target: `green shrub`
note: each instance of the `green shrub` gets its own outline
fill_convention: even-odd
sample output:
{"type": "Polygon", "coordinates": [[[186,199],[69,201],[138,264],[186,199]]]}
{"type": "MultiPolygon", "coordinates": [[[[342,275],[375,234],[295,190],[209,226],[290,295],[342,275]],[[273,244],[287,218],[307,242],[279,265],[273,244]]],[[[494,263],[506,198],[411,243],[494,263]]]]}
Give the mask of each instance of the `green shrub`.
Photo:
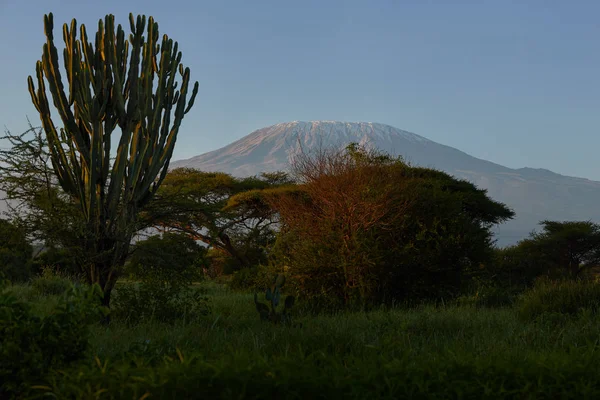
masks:
{"type": "Polygon", "coordinates": [[[63,275],[73,276],[77,276],[81,274],[80,268],[70,250],[59,248],[51,247],[42,252],[32,260],[32,272],[38,274],[42,273],[45,269],[49,268],[63,275]]]}
{"type": "Polygon", "coordinates": [[[101,291],[99,287],[71,286],[51,313],[43,317],[39,317],[33,313],[31,306],[27,303],[20,301],[4,288],[0,288],[0,383],[0,398],[10,397],[22,393],[27,385],[40,383],[47,372],[54,368],[62,367],[83,358],[88,346],[89,324],[98,320],[104,311],[100,305],[101,291]]]}
{"type": "Polygon", "coordinates": [[[244,268],[237,271],[233,273],[232,278],[229,285],[230,289],[239,290],[256,289],[257,283],[258,267],[252,267],[250,268],[244,268]]]}
{"type": "Polygon", "coordinates": [[[41,296],[56,295],[60,295],[70,288],[72,281],[65,275],[55,271],[51,268],[47,267],[42,270],[41,275],[32,279],[31,286],[34,292],[41,296]]]}
{"type": "Polygon", "coordinates": [[[600,310],[600,284],[595,282],[566,280],[558,281],[552,281],[544,279],[537,282],[533,288],[523,294],[518,303],[518,312],[520,317],[527,320],[533,320],[545,314],[550,314],[554,313],[572,315],[576,314],[584,310],[588,310],[595,313],[600,310]]]}
{"type": "Polygon", "coordinates": [[[159,321],[171,323],[178,321],[189,321],[210,313],[210,305],[209,300],[201,290],[158,281],[146,281],[141,283],[125,284],[116,288],[111,315],[119,319],[124,320],[131,324],[135,324],[144,321],[159,321]]]}
{"type": "Polygon", "coordinates": [[[231,289],[236,290],[263,291],[271,284],[272,276],[278,273],[278,269],[273,266],[266,266],[261,265],[253,267],[240,269],[233,274],[231,279],[228,284],[231,289]]]}
{"type": "Polygon", "coordinates": [[[181,281],[190,282],[202,279],[202,268],[208,266],[206,256],[207,250],[186,235],[174,233],[166,233],[161,236],[152,236],[147,239],[137,243],[127,265],[126,271],[133,279],[148,280],[181,281]]]}
{"type": "Polygon", "coordinates": [[[8,279],[14,282],[23,282],[28,280],[31,276],[31,263],[33,248],[27,239],[24,231],[19,227],[4,219],[0,219],[0,272],[8,279]]]}
{"type": "Polygon", "coordinates": [[[501,286],[518,286],[531,287],[537,279],[543,276],[547,276],[551,270],[551,266],[545,261],[543,255],[533,247],[530,241],[524,240],[513,246],[498,249],[494,249],[492,260],[487,264],[484,273],[488,279],[501,286]]]}
{"type": "Polygon", "coordinates": [[[218,275],[212,280],[217,284],[230,286],[233,279],[233,275],[218,275]]]}
{"type": "Polygon", "coordinates": [[[467,306],[471,306],[479,308],[495,308],[512,306],[518,298],[523,289],[519,287],[506,287],[490,285],[480,285],[472,294],[460,296],[457,300],[458,305],[467,306]]]}
{"type": "Polygon", "coordinates": [[[189,320],[210,313],[209,299],[200,291],[190,287],[193,282],[202,279],[201,268],[206,265],[206,249],[187,236],[173,233],[167,233],[161,236],[153,236],[137,244],[126,270],[131,278],[137,280],[137,283],[118,286],[115,293],[112,307],[112,315],[131,324],[135,324],[144,321],[151,321],[173,322],[177,320],[189,320]]]}

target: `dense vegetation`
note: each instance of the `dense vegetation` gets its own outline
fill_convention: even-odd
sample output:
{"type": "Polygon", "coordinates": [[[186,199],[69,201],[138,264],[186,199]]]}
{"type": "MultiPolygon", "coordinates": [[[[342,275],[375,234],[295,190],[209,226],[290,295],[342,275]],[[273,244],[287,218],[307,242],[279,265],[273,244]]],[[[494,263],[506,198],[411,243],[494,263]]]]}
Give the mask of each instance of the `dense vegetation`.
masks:
{"type": "Polygon", "coordinates": [[[291,280],[301,298],[350,307],[355,304],[364,305],[454,297],[464,289],[471,273],[491,257],[491,237],[490,226],[512,217],[513,213],[505,206],[488,198],[484,191],[465,181],[460,181],[440,171],[409,166],[400,159],[351,145],[345,150],[323,150],[315,155],[305,155],[294,162],[294,173],[299,184],[292,190],[266,190],[263,197],[280,215],[282,226],[276,249],[280,262],[288,266],[291,280]]]}
{"type": "Polygon", "coordinates": [[[81,28],[81,41],[76,40],[76,23],[64,27],[68,92],[61,82],[51,14],[45,17],[47,41],[37,72],[38,90],[30,77],[30,91],[44,127],[7,137],[13,148],[0,151],[0,188],[16,203],[0,224],[0,398],[144,399],[149,398],[297,399],[310,398],[394,399],[599,398],[600,347],[600,285],[595,275],[600,261],[600,226],[588,221],[541,221],[541,229],[511,248],[495,248],[490,227],[515,216],[511,210],[474,185],[436,170],[411,166],[401,159],[353,144],[344,149],[322,149],[296,157],[291,170],[242,179],[223,173],[168,168],[180,123],[193,104],[198,84],[186,101],[190,72],[182,67],[177,45],[166,36],[158,47],[158,26],[151,17],[144,37],[146,17],[130,18],[131,44],[110,15],[100,25],[94,48],[81,28]],[[65,130],[57,132],[50,115],[45,78],[65,130]],[[111,157],[110,135],[118,127],[122,133],[114,161],[111,157]],[[175,77],[179,70],[182,81],[178,92],[175,77]],[[129,42],[133,54],[128,65],[129,42]]]}
{"type": "MultiPolygon", "coordinates": [[[[532,398],[596,398],[600,393],[597,383],[600,361],[597,349],[600,325],[596,312],[600,299],[600,293],[591,286],[579,296],[582,308],[578,311],[562,309],[563,304],[582,289],[580,283],[567,284],[557,289],[552,284],[540,283],[533,292],[510,307],[484,309],[452,304],[317,315],[295,314],[303,326],[278,326],[260,321],[253,307],[251,293],[233,292],[218,284],[204,283],[194,288],[209,299],[213,313],[192,319],[175,321],[145,320],[133,324],[114,318],[109,327],[97,323],[90,325],[84,350],[74,347],[84,339],[74,338],[68,331],[59,337],[39,336],[36,344],[11,341],[22,336],[3,334],[3,348],[16,345],[22,350],[11,358],[1,358],[3,371],[16,371],[26,366],[37,373],[11,377],[3,388],[6,393],[19,385],[23,397],[52,393],[59,398],[121,399],[126,398],[207,398],[386,398],[532,398]],[[70,351],[72,356],[57,354],[50,366],[39,364],[49,349],[56,353],[70,351]],[[552,299],[552,305],[543,304],[544,299],[552,299]]],[[[5,292],[30,305],[32,314],[51,316],[59,296],[42,296],[30,285],[14,285],[5,292]]],[[[67,328],[79,321],[79,311],[70,311],[52,325],[67,328]]],[[[11,325],[20,335],[36,327],[20,317],[19,323],[11,325]]],[[[6,294],[2,294],[2,310],[6,310],[6,294]]],[[[119,291],[124,283],[117,286],[115,300],[119,291]]]]}

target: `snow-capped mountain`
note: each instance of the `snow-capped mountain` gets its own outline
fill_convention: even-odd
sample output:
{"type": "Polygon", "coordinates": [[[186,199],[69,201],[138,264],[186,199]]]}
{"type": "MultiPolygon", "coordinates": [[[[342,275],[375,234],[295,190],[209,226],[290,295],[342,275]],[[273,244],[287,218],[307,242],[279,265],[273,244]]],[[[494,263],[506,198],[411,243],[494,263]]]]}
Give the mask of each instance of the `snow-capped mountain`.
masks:
{"type": "Polygon", "coordinates": [[[394,155],[400,155],[411,164],[439,169],[457,177],[469,180],[478,186],[486,189],[491,197],[506,204],[516,212],[516,218],[496,228],[498,246],[512,244],[525,237],[544,219],[557,220],[590,220],[600,222],[600,182],[565,176],[543,169],[522,168],[514,169],[473,157],[461,151],[429,140],[421,136],[386,125],[375,123],[354,123],[330,121],[294,122],[275,125],[257,130],[223,148],[185,160],[173,162],[171,168],[186,166],[208,171],[222,171],[238,176],[249,176],[264,172],[288,169],[290,160],[302,149],[309,151],[319,146],[345,146],[351,142],[356,142],[382,150],[394,155]]]}

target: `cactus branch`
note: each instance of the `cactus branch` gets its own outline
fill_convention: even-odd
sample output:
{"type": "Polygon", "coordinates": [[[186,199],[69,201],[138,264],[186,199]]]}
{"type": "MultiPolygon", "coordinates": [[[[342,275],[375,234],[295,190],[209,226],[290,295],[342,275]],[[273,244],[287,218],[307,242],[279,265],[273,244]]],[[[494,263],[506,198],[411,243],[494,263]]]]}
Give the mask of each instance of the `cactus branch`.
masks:
{"type": "Polygon", "coordinates": [[[44,29],[46,40],[43,46],[41,59],[36,65],[37,88],[32,76],[28,77],[28,86],[32,101],[39,114],[49,147],[53,169],[63,190],[79,203],[93,236],[89,237],[87,251],[103,251],[109,255],[100,275],[113,276],[110,262],[120,262],[133,234],[137,213],[152,197],[166,174],[183,118],[193,105],[198,91],[198,81],[189,96],[190,71],[181,64],[182,56],[177,43],[164,34],[160,46],[158,24],[150,17],[129,15],[130,33],[127,38],[121,25],[115,26],[113,14],[99,20],[94,43],[90,42],[85,25],[79,27],[75,19],[63,26],[62,34],[65,45],[62,60],[66,77],[62,76],[53,34],[54,22],[51,13],[44,16],[44,29]],[[47,90],[51,93],[54,108],[63,127],[57,129],[51,113],[47,90]],[[112,135],[118,127],[120,131],[114,162],[111,162],[112,135]],[[176,79],[178,69],[181,77],[180,83],[176,79]]]}

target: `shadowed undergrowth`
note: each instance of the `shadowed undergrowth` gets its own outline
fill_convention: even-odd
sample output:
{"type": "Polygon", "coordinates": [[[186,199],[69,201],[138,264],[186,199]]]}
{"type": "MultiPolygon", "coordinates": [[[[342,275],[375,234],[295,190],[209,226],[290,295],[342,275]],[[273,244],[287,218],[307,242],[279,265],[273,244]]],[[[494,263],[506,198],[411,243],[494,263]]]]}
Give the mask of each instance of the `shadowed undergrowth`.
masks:
{"type": "MultiPolygon", "coordinates": [[[[166,322],[151,320],[133,325],[116,319],[109,326],[95,325],[91,328],[87,360],[52,373],[32,393],[38,395],[52,393],[60,398],[183,398],[358,398],[557,398],[593,398],[600,395],[596,382],[600,367],[598,348],[600,321],[592,311],[586,310],[560,318],[553,314],[543,314],[531,322],[524,320],[511,308],[485,309],[463,306],[432,307],[426,306],[410,309],[381,310],[313,316],[296,315],[303,327],[277,326],[258,320],[251,293],[232,292],[220,285],[203,283],[200,290],[210,301],[212,313],[189,321],[166,322]]],[[[18,296],[28,297],[33,303],[52,302],[52,297],[32,296],[30,286],[13,286],[10,290],[18,296]]],[[[45,308],[34,306],[42,313],[45,308]]]]}

